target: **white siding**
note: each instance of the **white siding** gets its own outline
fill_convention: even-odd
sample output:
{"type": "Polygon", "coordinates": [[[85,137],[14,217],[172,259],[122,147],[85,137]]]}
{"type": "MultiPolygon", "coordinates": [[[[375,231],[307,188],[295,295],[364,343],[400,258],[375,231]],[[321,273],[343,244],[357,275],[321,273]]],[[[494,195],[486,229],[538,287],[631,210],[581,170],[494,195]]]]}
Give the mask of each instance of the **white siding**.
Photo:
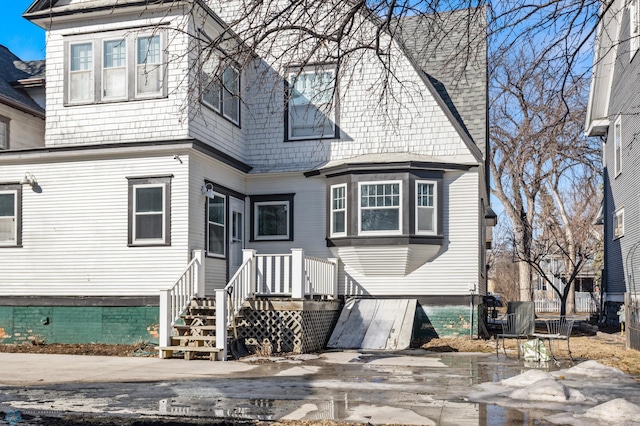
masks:
{"type": "Polygon", "coordinates": [[[45,130],[45,123],[44,119],[39,118],[27,113],[25,113],[0,103],[0,116],[4,116],[10,120],[9,125],[9,149],[15,150],[20,149],[24,149],[40,147],[44,146],[45,130]]]}
{"type": "Polygon", "coordinates": [[[181,165],[169,155],[150,158],[123,158],[31,164],[7,165],[0,166],[0,182],[18,182],[27,171],[37,178],[42,192],[33,191],[28,185],[23,185],[22,226],[23,247],[1,249],[0,264],[2,283],[0,294],[11,295],[97,295],[115,296],[136,295],[158,295],[158,290],[172,285],[187,264],[189,253],[187,242],[187,209],[188,161],[181,165]],[[147,177],[173,174],[171,181],[171,246],[127,247],[128,211],[128,177],[147,177]]]}
{"type": "MultiPolygon", "coordinates": [[[[187,80],[184,75],[188,69],[188,51],[187,36],[181,32],[174,29],[184,27],[184,18],[169,15],[158,17],[141,17],[138,13],[128,17],[120,16],[117,22],[111,17],[82,22],[75,22],[73,27],[57,27],[48,32],[47,45],[46,93],[47,101],[46,142],[47,146],[111,143],[184,139],[188,138],[187,119],[187,80]],[[64,106],[65,80],[64,53],[66,39],[73,36],[75,41],[82,41],[85,33],[88,40],[97,37],[109,37],[109,30],[125,31],[118,34],[136,33],[129,28],[144,27],[156,30],[165,35],[165,40],[168,51],[167,78],[168,96],[154,99],[69,106],[64,106]],[[171,19],[171,25],[165,26],[157,24],[171,19]]],[[[128,68],[133,71],[133,63],[128,68]]]]}
{"type": "Polygon", "coordinates": [[[380,271],[374,275],[365,275],[346,265],[340,274],[340,294],[355,294],[388,295],[400,296],[407,295],[468,295],[469,282],[478,284],[480,278],[479,251],[479,227],[478,223],[479,195],[479,183],[477,171],[445,173],[442,187],[443,193],[443,223],[444,243],[442,252],[432,261],[427,262],[407,276],[390,276],[385,273],[388,256],[390,261],[397,262],[392,256],[403,255],[403,249],[379,246],[378,264],[380,271]]]}

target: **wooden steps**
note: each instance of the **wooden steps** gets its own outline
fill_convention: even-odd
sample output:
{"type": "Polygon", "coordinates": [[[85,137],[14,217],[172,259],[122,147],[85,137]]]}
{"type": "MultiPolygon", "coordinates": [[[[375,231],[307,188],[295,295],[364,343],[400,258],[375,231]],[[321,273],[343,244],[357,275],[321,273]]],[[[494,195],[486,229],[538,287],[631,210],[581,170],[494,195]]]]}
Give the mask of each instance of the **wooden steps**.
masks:
{"type": "Polygon", "coordinates": [[[202,355],[206,356],[213,361],[219,359],[221,350],[216,347],[216,316],[215,299],[193,299],[185,310],[177,324],[173,325],[173,334],[170,339],[171,346],[158,347],[160,358],[170,358],[181,353],[185,360],[191,360],[197,355],[202,355]]]}

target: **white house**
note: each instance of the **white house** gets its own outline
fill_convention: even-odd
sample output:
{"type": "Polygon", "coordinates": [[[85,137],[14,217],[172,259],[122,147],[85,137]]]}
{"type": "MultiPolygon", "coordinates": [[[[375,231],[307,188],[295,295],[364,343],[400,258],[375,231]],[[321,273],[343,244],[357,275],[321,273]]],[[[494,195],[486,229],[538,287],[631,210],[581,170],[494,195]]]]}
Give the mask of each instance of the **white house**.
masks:
{"type": "MultiPolygon", "coordinates": [[[[469,292],[486,293],[485,254],[489,200],[486,168],[487,142],[486,44],[483,37],[473,37],[474,56],[453,72],[446,59],[474,31],[482,36],[484,18],[482,9],[442,14],[437,27],[418,18],[403,18],[400,32],[390,39],[394,78],[387,82],[399,109],[382,116],[376,85],[384,70],[371,51],[339,69],[332,63],[314,63],[301,67],[292,62],[286,36],[269,52],[232,60],[223,56],[224,47],[243,43],[240,31],[213,50],[212,46],[233,19],[234,9],[214,1],[36,0],[23,16],[47,30],[46,77],[46,130],[44,147],[0,152],[0,184],[15,188],[15,236],[1,240],[0,324],[7,342],[18,342],[36,334],[55,342],[127,342],[158,337],[159,290],[172,287],[196,252],[204,251],[201,296],[211,296],[225,286],[251,253],[277,255],[301,249],[307,259],[338,258],[338,298],[352,297],[416,299],[421,322],[413,337],[470,332],[469,292]],[[425,35],[434,31],[448,38],[434,50],[425,35]]],[[[262,280],[295,274],[297,266],[274,259],[262,280]]],[[[371,17],[362,17],[364,32],[371,17]]],[[[282,287],[277,294],[296,293],[282,287]]]]}

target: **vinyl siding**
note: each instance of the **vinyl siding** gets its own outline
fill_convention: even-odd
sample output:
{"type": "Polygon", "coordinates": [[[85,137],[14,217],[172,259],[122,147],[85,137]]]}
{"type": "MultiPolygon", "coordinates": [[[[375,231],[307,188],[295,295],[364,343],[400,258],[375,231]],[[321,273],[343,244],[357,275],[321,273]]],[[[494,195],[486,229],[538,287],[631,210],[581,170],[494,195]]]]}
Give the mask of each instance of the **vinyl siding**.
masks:
{"type": "Polygon", "coordinates": [[[379,296],[430,295],[468,295],[469,282],[479,284],[481,270],[478,241],[480,236],[478,220],[479,198],[479,178],[475,171],[445,173],[442,187],[443,193],[443,230],[445,242],[439,255],[433,260],[424,264],[407,276],[387,276],[385,269],[395,256],[402,256],[407,249],[391,247],[378,246],[379,254],[378,261],[379,271],[375,274],[364,275],[346,265],[340,275],[340,294],[367,294],[379,296]]]}
{"type": "Polygon", "coordinates": [[[188,200],[188,164],[180,164],[170,156],[144,158],[116,158],[95,160],[7,165],[0,166],[0,182],[17,182],[27,171],[37,177],[42,192],[35,192],[27,185],[23,185],[22,226],[23,247],[6,247],[0,249],[0,267],[3,282],[0,288],[0,295],[108,295],[115,296],[138,295],[158,295],[158,289],[170,287],[187,263],[189,254],[187,242],[188,200]],[[128,177],[146,177],[172,175],[171,184],[171,246],[127,247],[128,213],[128,177]]]}
{"type": "Polygon", "coordinates": [[[636,89],[640,83],[640,76],[637,72],[640,66],[640,51],[633,56],[629,51],[629,9],[625,7],[620,29],[620,42],[613,72],[613,83],[608,113],[611,123],[604,146],[606,162],[604,167],[605,207],[604,221],[605,225],[605,260],[607,295],[620,299],[621,293],[633,290],[633,285],[640,289],[640,277],[636,272],[640,263],[640,252],[637,248],[640,243],[640,155],[635,146],[636,135],[640,132],[640,118],[637,113],[637,107],[640,103],[640,93],[636,89]],[[621,130],[622,140],[621,162],[622,166],[621,173],[616,177],[614,163],[615,154],[614,131],[614,122],[621,115],[621,130]],[[613,225],[614,212],[624,207],[624,237],[614,238],[613,225]]]}
{"type": "Polygon", "coordinates": [[[44,146],[45,130],[45,123],[44,119],[36,117],[30,114],[25,113],[0,103],[0,116],[4,116],[10,120],[9,125],[9,149],[15,150],[32,148],[44,146]]]}

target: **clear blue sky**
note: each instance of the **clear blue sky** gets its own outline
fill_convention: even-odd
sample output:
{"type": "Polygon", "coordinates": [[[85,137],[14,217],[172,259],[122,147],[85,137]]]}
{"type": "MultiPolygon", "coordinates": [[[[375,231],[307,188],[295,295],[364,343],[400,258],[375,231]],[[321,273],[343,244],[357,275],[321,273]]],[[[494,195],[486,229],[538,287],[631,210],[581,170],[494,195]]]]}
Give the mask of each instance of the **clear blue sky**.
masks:
{"type": "Polygon", "coordinates": [[[28,8],[32,4],[33,0],[2,0],[2,13],[0,13],[0,43],[6,47],[22,60],[33,60],[45,58],[45,35],[43,30],[26,19],[22,18],[22,15],[28,8]]]}

